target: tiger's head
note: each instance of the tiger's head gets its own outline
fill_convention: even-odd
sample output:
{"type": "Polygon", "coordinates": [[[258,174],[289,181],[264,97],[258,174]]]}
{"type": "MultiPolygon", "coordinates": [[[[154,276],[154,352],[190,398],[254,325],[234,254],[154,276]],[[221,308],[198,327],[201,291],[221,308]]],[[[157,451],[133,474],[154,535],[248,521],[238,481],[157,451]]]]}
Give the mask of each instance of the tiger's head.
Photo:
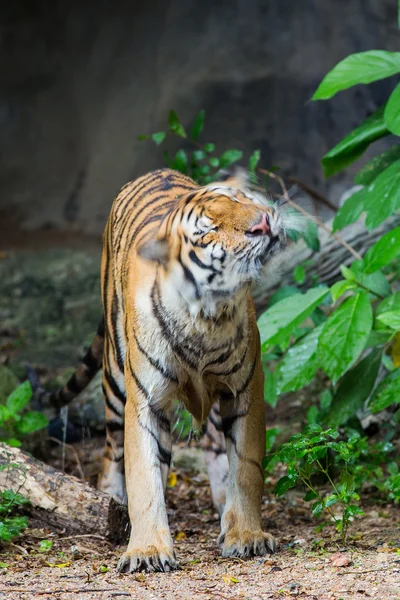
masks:
{"type": "Polygon", "coordinates": [[[167,214],[157,232],[140,245],[138,252],[142,258],[162,264],[164,274],[192,307],[194,313],[206,304],[211,312],[218,312],[218,307],[234,297],[237,292],[259,276],[261,270],[273,255],[285,245],[287,229],[299,229],[299,225],[293,217],[282,212],[262,193],[254,189],[245,170],[240,169],[230,173],[219,181],[194,190],[180,197],[171,212],[167,214]]]}

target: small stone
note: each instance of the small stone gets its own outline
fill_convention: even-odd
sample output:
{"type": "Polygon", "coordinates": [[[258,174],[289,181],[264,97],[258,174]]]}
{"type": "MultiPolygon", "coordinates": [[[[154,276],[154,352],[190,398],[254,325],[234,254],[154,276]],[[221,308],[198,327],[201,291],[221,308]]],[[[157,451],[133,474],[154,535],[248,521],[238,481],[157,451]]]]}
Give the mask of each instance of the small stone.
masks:
{"type": "Polygon", "coordinates": [[[351,564],[351,560],[347,555],[339,553],[334,553],[330,558],[330,560],[332,564],[332,566],[337,567],[343,567],[348,566],[351,564]]]}

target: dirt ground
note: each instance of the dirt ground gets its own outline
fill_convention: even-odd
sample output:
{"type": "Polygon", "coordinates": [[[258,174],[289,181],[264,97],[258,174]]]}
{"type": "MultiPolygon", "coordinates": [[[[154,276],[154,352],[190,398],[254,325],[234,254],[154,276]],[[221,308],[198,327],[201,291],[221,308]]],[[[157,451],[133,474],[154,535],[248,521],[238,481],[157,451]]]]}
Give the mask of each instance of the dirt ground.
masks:
{"type": "MultiPolygon", "coordinates": [[[[318,521],[311,517],[310,508],[301,499],[301,491],[292,491],[284,498],[276,499],[271,492],[278,473],[266,485],[263,507],[264,527],[276,537],[279,545],[277,555],[246,560],[221,558],[217,543],[219,523],[212,505],[208,481],[196,451],[189,453],[181,447],[181,459],[176,461],[167,494],[168,513],[180,566],[178,571],[166,574],[118,574],[115,569],[123,547],[114,547],[101,536],[73,536],[35,528],[35,522],[17,541],[0,547],[0,599],[11,600],[49,599],[72,600],[106,600],[115,598],[154,599],[274,599],[290,597],[318,600],[355,600],[369,598],[381,600],[400,600],[400,510],[393,505],[364,503],[365,516],[356,519],[352,525],[347,546],[343,548],[333,526],[329,526],[321,533],[314,532],[318,521]],[[42,539],[53,543],[47,551],[39,551],[42,539]]],[[[98,315],[98,255],[95,247],[95,257],[71,251],[47,254],[43,249],[27,254],[26,247],[21,255],[7,252],[0,257],[0,310],[3,326],[0,336],[0,359],[21,374],[24,360],[29,360],[36,367],[50,367],[55,375],[74,365],[77,350],[95,328],[98,315]]],[[[66,447],[66,471],[93,481],[98,470],[104,439],[97,437],[66,447]]],[[[289,431],[300,424],[299,412],[305,413],[304,399],[297,396],[268,414],[268,424],[289,431]]],[[[62,449],[59,443],[48,444],[47,461],[60,469],[62,449]]]]}
{"type": "MultiPolygon", "coordinates": [[[[274,480],[267,484],[263,507],[264,527],[277,538],[279,546],[277,555],[246,560],[221,558],[217,543],[219,523],[212,505],[208,481],[201,465],[200,450],[193,450],[189,457],[193,464],[198,464],[201,471],[174,466],[167,494],[168,515],[179,561],[179,570],[172,573],[139,573],[135,575],[118,574],[115,569],[122,547],[114,547],[101,536],[76,536],[60,535],[48,530],[30,528],[16,543],[4,545],[0,560],[8,566],[0,571],[0,598],[15,600],[45,599],[76,600],[105,600],[116,598],[189,600],[194,599],[274,599],[290,597],[318,600],[400,599],[400,510],[390,505],[364,505],[365,516],[356,520],[352,525],[347,547],[343,549],[333,526],[329,526],[321,533],[315,533],[316,521],[310,517],[309,507],[302,501],[300,492],[293,492],[284,499],[277,499],[269,493],[274,480]],[[39,552],[40,542],[44,539],[53,542],[50,550],[39,552]]],[[[93,457],[100,454],[101,439],[94,442],[77,444],[75,450],[79,454],[90,451],[93,457]]],[[[50,461],[56,465],[61,449],[54,449],[50,461]]],[[[181,449],[179,463],[185,456],[185,450],[181,449]]]]}

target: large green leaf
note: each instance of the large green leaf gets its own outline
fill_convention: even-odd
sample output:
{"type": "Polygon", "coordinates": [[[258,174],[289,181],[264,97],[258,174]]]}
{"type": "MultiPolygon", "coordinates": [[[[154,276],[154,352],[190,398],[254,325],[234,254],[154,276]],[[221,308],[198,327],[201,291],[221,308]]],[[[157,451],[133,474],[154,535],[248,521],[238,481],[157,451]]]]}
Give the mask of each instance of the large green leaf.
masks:
{"type": "Polygon", "coordinates": [[[364,292],[360,292],[344,301],[331,315],[324,325],[323,329],[319,338],[318,349],[318,356],[321,368],[325,371],[334,383],[346,372],[357,359],[366,345],[373,321],[371,304],[364,292]]]}
{"type": "Polygon", "coordinates": [[[396,310],[398,311],[393,311],[385,312],[378,316],[377,315],[377,320],[378,320],[388,327],[397,331],[400,331],[400,310],[396,310]]]}
{"type": "Polygon", "coordinates": [[[380,50],[371,50],[369,51],[352,54],[341,61],[327,74],[317,89],[312,98],[314,100],[331,98],[337,93],[358,84],[367,84],[393,75],[400,72],[400,53],[380,50]]]}
{"type": "Polygon", "coordinates": [[[353,275],[353,281],[356,281],[362,287],[366,288],[372,292],[379,296],[385,296],[391,294],[391,289],[387,279],[382,271],[378,270],[370,274],[364,272],[364,260],[356,260],[351,264],[350,271],[353,275]]]}
{"type": "Polygon", "coordinates": [[[240,150],[234,149],[229,149],[222,154],[219,160],[219,167],[221,168],[225,168],[240,160],[242,158],[243,154],[244,153],[240,150]]]}
{"type": "Polygon", "coordinates": [[[337,428],[347,422],[361,408],[372,392],[378,373],[382,355],[382,350],[375,349],[344,375],[340,382],[331,404],[329,411],[326,417],[326,423],[328,427],[337,428]]]}
{"type": "Polygon", "coordinates": [[[332,227],[333,231],[337,231],[354,222],[360,217],[364,209],[364,199],[366,192],[365,188],[357,191],[349,197],[339,209],[335,216],[332,227]]]}
{"type": "Polygon", "coordinates": [[[178,116],[176,112],[172,110],[171,110],[169,114],[168,123],[170,130],[178,136],[186,138],[186,133],[184,128],[180,121],[178,116]]]}
{"type": "Polygon", "coordinates": [[[370,143],[388,134],[388,130],[384,121],[384,107],[382,106],[366,119],[360,126],[355,129],[342,140],[323,157],[322,162],[325,176],[327,177],[340,171],[360,157],[366,149],[370,143]]]}
{"type": "Polygon", "coordinates": [[[289,349],[281,363],[279,365],[277,370],[278,378],[278,393],[281,393],[298,390],[308,384],[313,378],[318,367],[317,352],[318,338],[322,330],[322,325],[320,325],[302,338],[289,349]]]}
{"type": "Polygon", "coordinates": [[[367,212],[366,225],[368,229],[372,229],[381,224],[384,220],[392,215],[400,209],[400,159],[390,165],[387,169],[380,173],[367,189],[364,199],[364,210],[367,212]]]}
{"type": "Polygon", "coordinates": [[[390,231],[381,238],[373,246],[369,248],[364,257],[364,272],[368,274],[375,272],[388,264],[400,255],[400,226],[390,231]]]}
{"type": "Polygon", "coordinates": [[[373,158],[359,171],[355,177],[355,183],[366,186],[370,185],[377,176],[395,161],[400,159],[400,145],[396,145],[373,158]]]}
{"type": "Polygon", "coordinates": [[[7,408],[13,413],[16,414],[20,412],[28,403],[32,395],[32,389],[28,380],[18,386],[10,395],[7,399],[6,404],[7,408]]]}
{"type": "Polygon", "coordinates": [[[379,384],[372,397],[369,403],[370,408],[374,414],[388,407],[392,404],[400,402],[400,368],[398,368],[391,373],[379,384]]]}
{"type": "Polygon", "coordinates": [[[400,135],[400,84],[398,84],[390,96],[385,109],[384,115],[384,119],[387,127],[390,132],[396,135],[400,135]]]}
{"type": "Polygon", "coordinates": [[[311,288],[304,294],[296,294],[286,298],[275,304],[259,317],[258,323],[263,351],[270,345],[286,342],[288,337],[293,331],[306,317],[310,315],[326,296],[329,290],[325,287],[311,288]]]}

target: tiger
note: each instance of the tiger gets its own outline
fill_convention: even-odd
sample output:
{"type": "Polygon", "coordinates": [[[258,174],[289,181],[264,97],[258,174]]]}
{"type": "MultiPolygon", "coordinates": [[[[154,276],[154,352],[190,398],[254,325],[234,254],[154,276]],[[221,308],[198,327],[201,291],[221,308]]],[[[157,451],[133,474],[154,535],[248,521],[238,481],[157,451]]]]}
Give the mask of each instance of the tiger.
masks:
{"type": "Polygon", "coordinates": [[[169,527],[165,502],[166,485],[171,461],[171,421],[176,400],[182,403],[199,426],[205,423],[206,457],[213,501],[220,516],[221,529],[218,541],[223,557],[262,556],[276,551],[276,542],[271,534],[263,531],[261,513],[264,478],[262,463],[265,447],[264,375],[261,360],[260,338],[250,286],[273,256],[285,246],[290,217],[253,184],[245,169],[232,169],[207,185],[199,185],[183,173],[165,168],[153,171],[124,185],[114,200],[102,238],[101,285],[103,316],[96,334],[80,365],[63,388],[50,394],[52,406],[61,407],[73,400],[101,368],[106,411],[106,442],[98,486],[120,503],[127,503],[131,528],[129,543],[117,566],[118,571],[132,573],[139,570],[168,572],[177,568],[178,564],[169,527]]]}

